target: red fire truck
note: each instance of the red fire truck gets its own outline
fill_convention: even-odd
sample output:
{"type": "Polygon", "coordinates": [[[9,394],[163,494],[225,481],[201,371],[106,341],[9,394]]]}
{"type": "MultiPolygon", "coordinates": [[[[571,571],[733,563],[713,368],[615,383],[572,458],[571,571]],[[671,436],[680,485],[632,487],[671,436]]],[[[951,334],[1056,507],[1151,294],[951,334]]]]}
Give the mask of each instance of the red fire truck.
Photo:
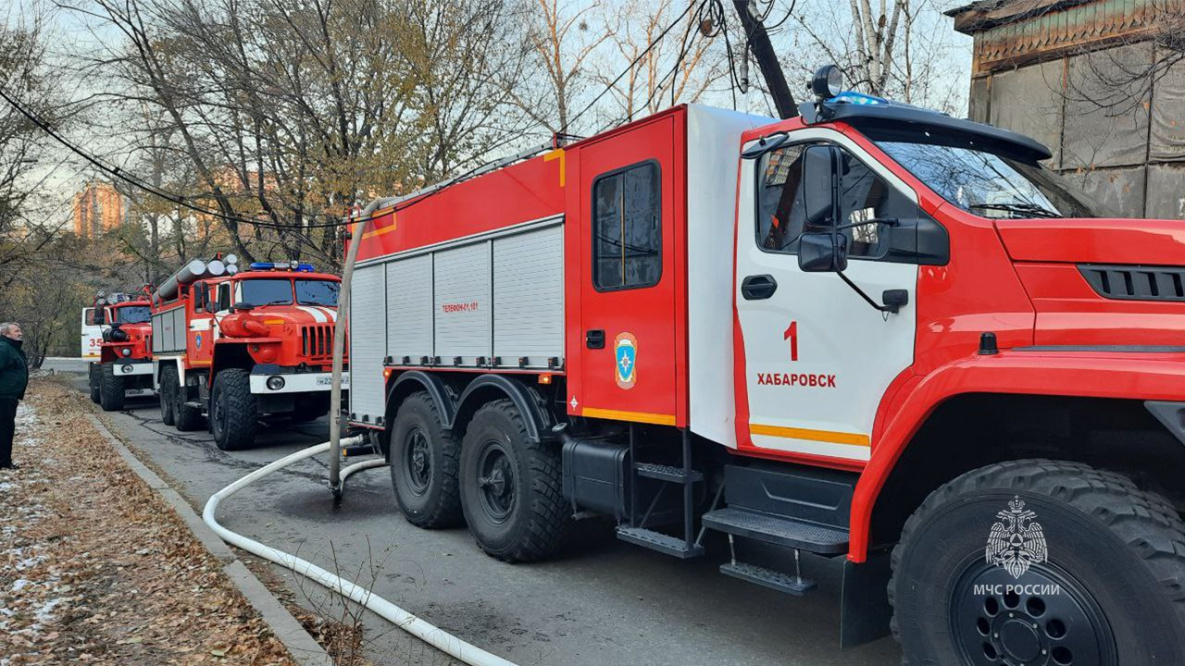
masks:
{"type": "Polygon", "coordinates": [[[160,394],[161,421],[186,432],[208,426],[219,448],[226,450],[245,448],[253,443],[262,418],[282,417],[300,421],[316,419],[329,413],[333,333],[340,279],[300,262],[256,262],[240,272],[233,254],[225,259],[191,261],[154,292],[152,308],[152,344],[154,375],[160,394]]]}
{"type": "Polygon", "coordinates": [[[847,646],[894,630],[910,664],[1185,664],[1185,308],[1185,222],[1112,218],[1042,165],[1050,150],[1015,133],[872,97],[838,91],[821,76],[802,116],[782,121],[684,105],[468,179],[369,206],[351,295],[351,422],[370,431],[389,459],[396,498],[408,522],[427,528],[465,524],[483,551],[512,563],[555,555],[579,517],[611,516],[622,540],[678,558],[719,556],[726,575],[796,595],[812,589],[811,570],[843,565],[841,640],[847,646]]]}
{"type": "Polygon", "coordinates": [[[88,381],[91,400],[108,412],[122,409],[128,396],[153,395],[152,354],[149,349],[151,334],[149,298],[147,294],[106,293],[100,292],[90,310],[91,321],[100,328],[101,340],[98,344],[98,360],[89,364],[88,381]]]}

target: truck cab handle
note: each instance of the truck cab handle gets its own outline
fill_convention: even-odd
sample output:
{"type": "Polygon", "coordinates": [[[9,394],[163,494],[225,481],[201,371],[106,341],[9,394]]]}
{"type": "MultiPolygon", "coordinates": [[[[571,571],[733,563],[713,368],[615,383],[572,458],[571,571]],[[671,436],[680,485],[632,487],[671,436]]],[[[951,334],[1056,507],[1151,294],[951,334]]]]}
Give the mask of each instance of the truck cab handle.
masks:
{"type": "Polygon", "coordinates": [[[586,346],[590,349],[603,349],[605,346],[605,331],[602,329],[591,329],[586,331],[586,346]]]}
{"type": "Polygon", "coordinates": [[[761,275],[753,275],[745,277],[742,282],[741,289],[743,297],[747,300],[761,300],[770,298],[777,290],[777,283],[773,276],[766,274],[761,275]]]}

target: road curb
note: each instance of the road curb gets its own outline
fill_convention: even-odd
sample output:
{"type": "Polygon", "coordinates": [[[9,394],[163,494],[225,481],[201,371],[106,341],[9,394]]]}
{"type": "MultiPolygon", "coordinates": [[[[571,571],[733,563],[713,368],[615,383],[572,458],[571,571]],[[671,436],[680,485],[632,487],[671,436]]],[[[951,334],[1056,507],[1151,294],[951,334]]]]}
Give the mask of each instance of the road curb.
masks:
{"type": "Polygon", "coordinates": [[[333,666],[333,660],[273,594],[266,587],[235,555],[232,549],[215,534],[181,495],[174,490],[154,472],[142,463],[128,447],[94,414],[87,415],[96,428],[136,474],[171,506],[206,550],[223,564],[223,572],[260,615],[287,649],[295,661],[303,666],[333,666]]]}

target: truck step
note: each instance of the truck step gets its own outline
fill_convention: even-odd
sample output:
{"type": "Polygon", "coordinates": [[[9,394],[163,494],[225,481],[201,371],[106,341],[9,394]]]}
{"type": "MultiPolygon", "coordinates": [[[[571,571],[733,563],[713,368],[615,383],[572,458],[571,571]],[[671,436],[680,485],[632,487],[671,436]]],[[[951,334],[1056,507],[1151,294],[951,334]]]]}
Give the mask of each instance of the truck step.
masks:
{"type": "Polygon", "coordinates": [[[720,570],[723,574],[781,592],[801,597],[816,587],[815,581],[790,574],[780,572],[754,565],[737,562],[721,564],[720,570]]]}
{"type": "Polygon", "coordinates": [[[703,477],[702,473],[692,470],[690,475],[686,475],[683,468],[674,466],[648,463],[638,463],[634,466],[639,476],[675,483],[693,483],[701,481],[703,477]]]}
{"type": "Polygon", "coordinates": [[[707,528],[780,546],[799,549],[821,554],[839,554],[848,551],[849,534],[846,530],[730,507],[709,512],[703,515],[703,525],[707,528]]]}
{"type": "Polygon", "coordinates": [[[190,407],[191,408],[200,410],[204,408],[203,404],[198,401],[188,401],[184,403],[186,407],[190,407]]]}
{"type": "Polygon", "coordinates": [[[643,528],[620,526],[617,529],[617,536],[621,540],[682,559],[689,559],[703,555],[703,547],[697,544],[690,545],[683,539],[643,528]]]}

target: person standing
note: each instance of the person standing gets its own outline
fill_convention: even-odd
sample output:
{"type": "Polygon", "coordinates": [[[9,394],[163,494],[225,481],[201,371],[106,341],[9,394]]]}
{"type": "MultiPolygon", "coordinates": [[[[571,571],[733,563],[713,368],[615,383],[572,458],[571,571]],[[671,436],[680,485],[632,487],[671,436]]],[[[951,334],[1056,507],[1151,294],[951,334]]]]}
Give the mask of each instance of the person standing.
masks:
{"type": "Polygon", "coordinates": [[[15,434],[15,418],[18,404],[24,397],[28,381],[28,373],[26,355],[22,349],[23,335],[19,325],[15,323],[0,323],[0,469],[17,469],[12,460],[12,447],[15,434]]]}

